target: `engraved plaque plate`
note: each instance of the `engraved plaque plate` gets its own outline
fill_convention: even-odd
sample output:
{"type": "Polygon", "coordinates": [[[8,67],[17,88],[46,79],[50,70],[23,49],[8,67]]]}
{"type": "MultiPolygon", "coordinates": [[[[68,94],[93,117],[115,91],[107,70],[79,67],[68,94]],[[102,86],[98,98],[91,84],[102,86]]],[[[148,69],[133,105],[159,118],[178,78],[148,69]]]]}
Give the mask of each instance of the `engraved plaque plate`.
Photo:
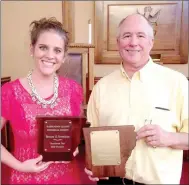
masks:
{"type": "Polygon", "coordinates": [[[107,131],[93,131],[90,133],[91,141],[91,148],[92,160],[92,164],[95,166],[117,165],[119,165],[121,162],[120,149],[120,138],[119,131],[117,130],[109,130],[107,131]]]}
{"type": "Polygon", "coordinates": [[[71,121],[57,120],[56,119],[56,123],[54,120],[46,120],[44,124],[44,151],[47,152],[70,152],[71,150],[71,146],[72,126],[71,121]]]}
{"type": "Polygon", "coordinates": [[[92,171],[94,177],[125,177],[126,172],[125,171],[125,167],[126,163],[134,148],[136,144],[136,136],[135,127],[132,125],[124,125],[120,126],[107,126],[95,127],[83,128],[84,135],[85,141],[85,163],[86,168],[92,171]]]}

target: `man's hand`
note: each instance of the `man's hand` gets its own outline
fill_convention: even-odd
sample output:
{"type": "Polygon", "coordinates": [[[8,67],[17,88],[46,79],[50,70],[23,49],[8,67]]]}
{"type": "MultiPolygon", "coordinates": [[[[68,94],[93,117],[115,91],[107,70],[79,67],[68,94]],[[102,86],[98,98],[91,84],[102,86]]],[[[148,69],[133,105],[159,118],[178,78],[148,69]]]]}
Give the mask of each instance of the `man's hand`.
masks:
{"type": "Polygon", "coordinates": [[[149,146],[156,147],[169,147],[170,145],[170,136],[169,138],[170,133],[164,130],[158,125],[156,125],[148,124],[139,129],[137,133],[137,140],[144,138],[146,142],[149,146]]]}
{"type": "Polygon", "coordinates": [[[100,179],[107,180],[110,178],[108,177],[101,177],[103,178],[94,177],[92,171],[89,170],[85,168],[84,170],[85,172],[88,176],[88,178],[92,181],[99,181],[100,179]]]}

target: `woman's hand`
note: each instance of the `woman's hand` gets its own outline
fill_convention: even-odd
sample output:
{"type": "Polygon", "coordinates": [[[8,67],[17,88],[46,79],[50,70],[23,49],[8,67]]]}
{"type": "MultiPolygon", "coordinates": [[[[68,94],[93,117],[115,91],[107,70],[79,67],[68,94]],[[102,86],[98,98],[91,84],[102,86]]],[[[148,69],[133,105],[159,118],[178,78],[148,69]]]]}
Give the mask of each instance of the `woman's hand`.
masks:
{"type": "MultiPolygon", "coordinates": [[[[79,154],[79,151],[78,146],[74,152],[73,153],[74,158],[75,157],[79,154]]],[[[56,161],[53,163],[57,163],[55,164],[60,163],[66,163],[64,164],[69,163],[72,161],[56,161]]]]}
{"type": "Polygon", "coordinates": [[[32,159],[27,160],[21,163],[18,169],[16,170],[23,172],[40,172],[48,168],[49,165],[53,163],[52,161],[48,162],[42,162],[42,158],[44,158],[40,155],[39,157],[32,159]]]}
{"type": "Polygon", "coordinates": [[[74,152],[73,153],[74,158],[75,157],[79,154],[79,151],[78,146],[74,152]]]}

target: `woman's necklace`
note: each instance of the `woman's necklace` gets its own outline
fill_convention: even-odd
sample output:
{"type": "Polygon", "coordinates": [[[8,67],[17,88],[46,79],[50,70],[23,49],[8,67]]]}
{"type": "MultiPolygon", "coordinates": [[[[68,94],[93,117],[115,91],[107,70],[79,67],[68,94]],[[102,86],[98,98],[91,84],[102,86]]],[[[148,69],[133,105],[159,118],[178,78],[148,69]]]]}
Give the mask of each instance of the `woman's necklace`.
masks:
{"type": "Polygon", "coordinates": [[[58,89],[59,83],[57,75],[54,75],[54,91],[53,89],[54,94],[52,98],[50,100],[46,100],[40,97],[40,96],[37,92],[35,86],[33,85],[32,78],[32,71],[30,71],[27,76],[27,78],[30,88],[32,92],[31,94],[33,102],[34,101],[38,103],[36,104],[42,104],[40,105],[44,108],[47,108],[47,106],[50,106],[50,108],[54,108],[57,104],[57,101],[59,101],[58,96],[58,89]]]}

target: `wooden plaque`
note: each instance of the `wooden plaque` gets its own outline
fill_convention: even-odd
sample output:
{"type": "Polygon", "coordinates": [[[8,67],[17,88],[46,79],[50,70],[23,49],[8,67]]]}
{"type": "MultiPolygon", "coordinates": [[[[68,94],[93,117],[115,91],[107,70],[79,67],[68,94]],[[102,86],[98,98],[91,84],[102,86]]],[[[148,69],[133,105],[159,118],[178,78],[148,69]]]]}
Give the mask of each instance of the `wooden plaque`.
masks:
{"type": "Polygon", "coordinates": [[[121,126],[111,126],[95,127],[83,128],[84,137],[85,141],[85,149],[86,155],[85,153],[86,164],[86,168],[92,171],[94,176],[97,177],[125,177],[125,165],[132,151],[136,145],[136,132],[133,130],[135,129],[133,125],[125,125],[121,126]],[[118,148],[117,144],[118,140],[120,145],[118,148]],[[93,134],[97,135],[96,140],[93,134]],[[108,150],[109,154],[104,150],[108,150]],[[101,146],[102,150],[100,152],[100,148],[101,146]],[[121,151],[116,151],[116,150],[120,150],[121,151]],[[94,143],[96,143],[96,147],[95,145],[94,143]],[[119,154],[120,156],[117,155],[119,154]]]}
{"type": "Polygon", "coordinates": [[[38,153],[42,155],[43,157],[43,161],[71,161],[73,158],[73,153],[80,143],[81,141],[82,132],[82,128],[86,125],[86,119],[85,117],[57,116],[37,116],[36,118],[39,131],[38,140],[38,153]]]}

